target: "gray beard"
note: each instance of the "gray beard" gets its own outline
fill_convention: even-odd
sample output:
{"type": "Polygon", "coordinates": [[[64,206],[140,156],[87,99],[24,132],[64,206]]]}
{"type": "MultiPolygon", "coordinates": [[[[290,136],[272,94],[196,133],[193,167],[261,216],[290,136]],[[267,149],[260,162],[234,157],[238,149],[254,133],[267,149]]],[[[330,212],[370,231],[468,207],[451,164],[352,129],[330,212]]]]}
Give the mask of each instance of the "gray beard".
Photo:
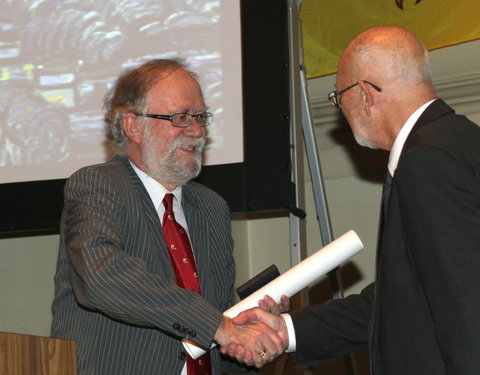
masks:
{"type": "Polygon", "coordinates": [[[143,151],[143,158],[148,170],[148,175],[158,181],[162,181],[175,186],[179,186],[183,185],[193,178],[197,177],[201,170],[202,162],[202,153],[205,142],[205,138],[193,138],[181,136],[177,138],[163,155],[158,155],[156,146],[158,141],[153,138],[147,129],[145,136],[145,147],[143,151]],[[191,165],[185,165],[179,161],[175,155],[175,149],[190,145],[195,147],[196,153],[190,161],[191,165]]]}
{"type": "Polygon", "coordinates": [[[363,147],[367,147],[372,149],[376,149],[370,142],[363,137],[354,132],[353,134],[356,141],[359,145],[363,147]]]}

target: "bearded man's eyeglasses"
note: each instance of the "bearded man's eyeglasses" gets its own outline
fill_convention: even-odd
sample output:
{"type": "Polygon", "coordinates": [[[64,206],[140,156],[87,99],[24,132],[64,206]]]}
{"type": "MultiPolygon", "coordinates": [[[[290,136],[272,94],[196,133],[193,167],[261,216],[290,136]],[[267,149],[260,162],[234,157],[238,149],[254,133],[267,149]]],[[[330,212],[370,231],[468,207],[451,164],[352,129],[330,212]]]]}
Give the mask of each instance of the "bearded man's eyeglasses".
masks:
{"type": "Polygon", "coordinates": [[[166,120],[171,122],[172,126],[181,128],[185,128],[189,127],[192,123],[194,119],[198,122],[200,126],[204,127],[209,126],[212,122],[213,118],[213,114],[210,112],[205,112],[198,114],[180,113],[176,113],[172,115],[150,114],[134,113],[135,116],[152,118],[157,119],[166,120]]]}

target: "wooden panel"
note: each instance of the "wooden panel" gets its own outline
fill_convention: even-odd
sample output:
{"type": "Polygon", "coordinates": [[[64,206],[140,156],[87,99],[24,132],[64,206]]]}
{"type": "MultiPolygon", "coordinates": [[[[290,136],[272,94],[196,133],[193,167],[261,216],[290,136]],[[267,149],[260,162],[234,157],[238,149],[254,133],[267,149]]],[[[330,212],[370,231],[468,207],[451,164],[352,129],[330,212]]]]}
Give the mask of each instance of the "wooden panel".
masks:
{"type": "Polygon", "coordinates": [[[0,375],[76,375],[76,347],[74,341],[43,337],[0,332],[0,375]]]}

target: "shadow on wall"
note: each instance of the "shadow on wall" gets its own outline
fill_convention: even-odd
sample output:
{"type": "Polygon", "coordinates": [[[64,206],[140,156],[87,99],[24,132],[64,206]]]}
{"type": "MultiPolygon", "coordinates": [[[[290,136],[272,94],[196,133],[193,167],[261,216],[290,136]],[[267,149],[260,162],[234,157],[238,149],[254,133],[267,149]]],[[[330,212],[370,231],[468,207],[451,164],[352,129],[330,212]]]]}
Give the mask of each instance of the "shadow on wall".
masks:
{"type": "Polygon", "coordinates": [[[339,115],[337,122],[338,126],[330,131],[329,135],[335,142],[344,147],[347,151],[358,176],[364,180],[377,183],[382,183],[384,182],[386,170],[388,162],[388,152],[376,149],[376,150],[361,146],[356,143],[355,139],[346,119],[343,115],[339,115]]]}

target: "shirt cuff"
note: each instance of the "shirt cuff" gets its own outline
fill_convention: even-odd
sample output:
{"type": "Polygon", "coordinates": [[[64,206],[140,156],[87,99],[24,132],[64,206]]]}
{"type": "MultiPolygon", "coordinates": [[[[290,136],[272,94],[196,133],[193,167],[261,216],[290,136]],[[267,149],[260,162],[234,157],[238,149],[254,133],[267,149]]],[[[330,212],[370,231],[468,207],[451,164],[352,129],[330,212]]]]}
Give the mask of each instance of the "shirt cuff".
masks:
{"type": "Polygon", "coordinates": [[[288,346],[286,350],[287,353],[295,352],[296,350],[296,340],[294,327],[292,319],[290,315],[288,314],[281,314],[281,317],[284,319],[286,326],[288,334],[289,341],[288,346]]]}

